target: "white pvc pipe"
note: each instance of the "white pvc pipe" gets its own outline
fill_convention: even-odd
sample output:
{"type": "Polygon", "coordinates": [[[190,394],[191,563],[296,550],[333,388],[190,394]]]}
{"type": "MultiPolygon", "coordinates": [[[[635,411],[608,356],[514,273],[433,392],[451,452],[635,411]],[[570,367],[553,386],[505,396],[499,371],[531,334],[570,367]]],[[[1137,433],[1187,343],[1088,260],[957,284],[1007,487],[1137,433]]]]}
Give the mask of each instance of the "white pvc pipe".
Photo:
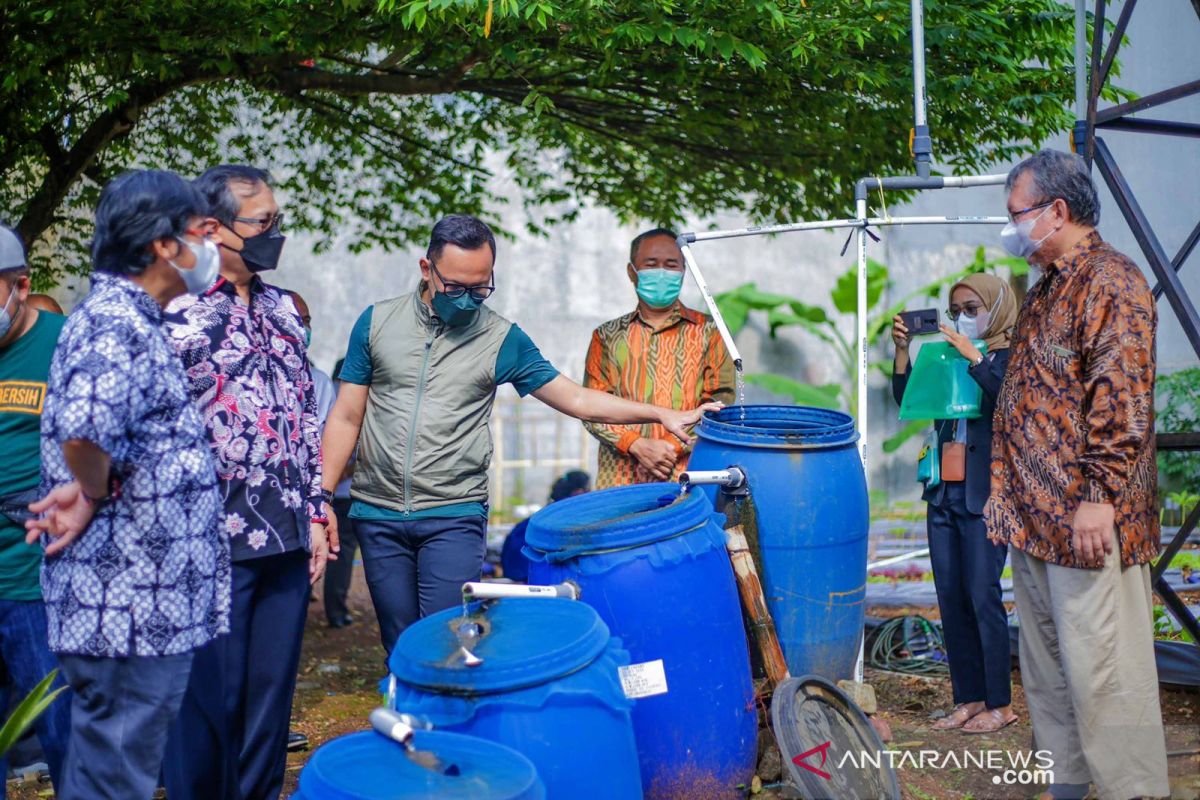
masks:
{"type": "Polygon", "coordinates": [[[868,570],[875,569],[915,558],[921,557],[930,553],[929,548],[924,548],[870,563],[867,566],[868,570]]]}
{"type": "MultiPolygon", "coordinates": [[[[867,232],[866,227],[860,227],[857,233],[857,316],[856,323],[859,346],[859,366],[857,380],[857,418],[856,423],[859,436],[859,453],[865,475],[867,472],[867,445],[868,441],[867,424],[868,415],[867,402],[868,354],[867,323],[867,306],[868,292],[866,248],[867,232]]],[[[854,680],[861,685],[864,681],[865,627],[860,633],[860,644],[854,670],[854,680]]],[[[856,213],[861,220],[866,218],[867,204],[865,199],[858,199],[856,203],[856,213]]]]}
{"type": "MultiPolygon", "coordinates": [[[[694,242],[721,240],[725,239],[796,232],[862,227],[863,219],[836,219],[766,226],[752,226],[747,228],[712,231],[694,234],[694,242]]],[[[868,218],[864,221],[871,227],[890,227],[907,225],[940,224],[1007,224],[1007,217],[958,215],[960,216],[932,216],[868,218]]],[[[977,176],[988,180],[961,184],[959,188],[1003,184],[1007,176],[977,176]]],[[[690,246],[684,246],[685,263],[690,251],[690,246]]]]}
{"type": "Polygon", "coordinates": [[[574,600],[579,599],[579,587],[571,581],[556,585],[530,585],[506,583],[480,582],[467,582],[462,585],[462,593],[465,598],[473,600],[540,597],[545,598],[561,597],[574,600]]]}
{"type": "Polygon", "coordinates": [[[740,353],[713,297],[700,271],[689,246],[684,244],[681,249],[687,269],[696,283],[711,314],[728,352],[737,370],[741,370],[742,364],[740,353]]]}
{"type": "MultiPolygon", "coordinates": [[[[861,222],[857,235],[857,280],[856,325],[859,348],[859,365],[857,379],[857,428],[859,435],[859,444],[860,458],[865,472],[867,465],[867,419],[868,415],[867,402],[868,352],[867,326],[868,284],[866,249],[867,233],[861,222]]],[[[866,219],[867,205],[865,198],[856,201],[856,212],[861,220],[866,219]]]]}
{"type": "Polygon", "coordinates": [[[952,176],[943,178],[945,188],[966,188],[993,185],[1002,185],[1006,182],[1007,174],[988,174],[990,175],[966,176],[952,176]]]}

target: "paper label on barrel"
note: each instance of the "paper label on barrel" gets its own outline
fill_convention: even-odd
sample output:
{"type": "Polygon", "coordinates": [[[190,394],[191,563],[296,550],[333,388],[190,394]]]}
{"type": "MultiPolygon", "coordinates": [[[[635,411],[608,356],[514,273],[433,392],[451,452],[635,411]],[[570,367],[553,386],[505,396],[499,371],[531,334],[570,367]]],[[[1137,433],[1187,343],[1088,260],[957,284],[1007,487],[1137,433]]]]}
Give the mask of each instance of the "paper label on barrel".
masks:
{"type": "Polygon", "coordinates": [[[663,660],[658,660],[618,667],[619,676],[625,695],[629,699],[635,699],[668,693],[663,660]]]}

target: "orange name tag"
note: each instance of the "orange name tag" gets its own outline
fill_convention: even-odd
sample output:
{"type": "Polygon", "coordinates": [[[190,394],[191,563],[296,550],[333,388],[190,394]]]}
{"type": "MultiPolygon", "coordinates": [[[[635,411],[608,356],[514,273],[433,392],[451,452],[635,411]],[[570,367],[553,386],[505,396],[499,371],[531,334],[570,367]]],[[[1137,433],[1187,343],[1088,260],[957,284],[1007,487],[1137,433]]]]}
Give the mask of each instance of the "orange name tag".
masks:
{"type": "Polygon", "coordinates": [[[962,442],[947,442],[943,445],[941,457],[941,481],[965,481],[966,444],[962,442]]]}

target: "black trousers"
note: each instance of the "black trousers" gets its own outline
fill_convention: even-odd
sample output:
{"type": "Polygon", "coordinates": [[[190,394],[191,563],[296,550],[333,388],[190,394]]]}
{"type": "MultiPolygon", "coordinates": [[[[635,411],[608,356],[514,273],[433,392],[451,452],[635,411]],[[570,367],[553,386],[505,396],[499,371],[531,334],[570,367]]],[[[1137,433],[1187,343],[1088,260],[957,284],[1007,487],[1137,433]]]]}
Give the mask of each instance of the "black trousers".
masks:
{"type": "Polygon", "coordinates": [[[348,498],[334,498],[333,507],[337,519],[340,547],[337,560],[328,562],[325,573],[323,596],[326,619],[331,625],[349,615],[347,598],[352,576],[354,560],[358,546],[354,522],[349,516],[349,510],[353,501],[348,498]]]}
{"type": "Polygon", "coordinates": [[[1011,665],[1010,642],[1000,580],[1007,554],[1007,547],[994,545],[988,540],[983,517],[967,511],[963,482],[947,482],[942,503],[928,507],[927,525],[931,562],[948,656],[955,705],[983,701],[988,708],[1003,707],[1011,702],[1011,665]]]}
{"type": "Polygon", "coordinates": [[[163,772],[169,800],[274,800],[280,796],[286,763],[286,744],[309,594],[308,555],[302,550],[233,563],[231,632],[197,651],[183,705],[169,736],[163,772]]]}

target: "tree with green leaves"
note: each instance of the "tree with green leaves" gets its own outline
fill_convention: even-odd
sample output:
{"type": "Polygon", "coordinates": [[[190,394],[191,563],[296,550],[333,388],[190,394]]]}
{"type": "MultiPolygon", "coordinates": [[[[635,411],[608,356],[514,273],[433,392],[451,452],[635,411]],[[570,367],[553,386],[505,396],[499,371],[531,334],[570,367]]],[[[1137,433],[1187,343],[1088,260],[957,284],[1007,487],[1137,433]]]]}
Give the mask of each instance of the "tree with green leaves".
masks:
{"type": "MultiPolygon", "coordinates": [[[[84,270],[91,212],[101,184],[128,167],[161,167],[192,175],[215,163],[238,160],[269,166],[290,198],[288,225],[322,234],[323,247],[342,236],[358,248],[399,246],[422,240],[432,218],[454,209],[495,221],[502,215],[497,176],[518,186],[527,226],[540,231],[576,214],[580,203],[600,204],[626,219],[667,224],[725,209],[770,222],[843,214],[852,182],[863,175],[907,172],[912,82],[909,0],[371,0],[214,0],[200,4],[172,0],[7,0],[0,24],[5,66],[0,82],[0,211],[34,247],[35,279],[44,286],[63,272],[84,270]]],[[[1072,15],[1060,0],[946,0],[925,3],[929,112],[938,162],[962,173],[1023,153],[1070,123],[1072,15]]]]}

